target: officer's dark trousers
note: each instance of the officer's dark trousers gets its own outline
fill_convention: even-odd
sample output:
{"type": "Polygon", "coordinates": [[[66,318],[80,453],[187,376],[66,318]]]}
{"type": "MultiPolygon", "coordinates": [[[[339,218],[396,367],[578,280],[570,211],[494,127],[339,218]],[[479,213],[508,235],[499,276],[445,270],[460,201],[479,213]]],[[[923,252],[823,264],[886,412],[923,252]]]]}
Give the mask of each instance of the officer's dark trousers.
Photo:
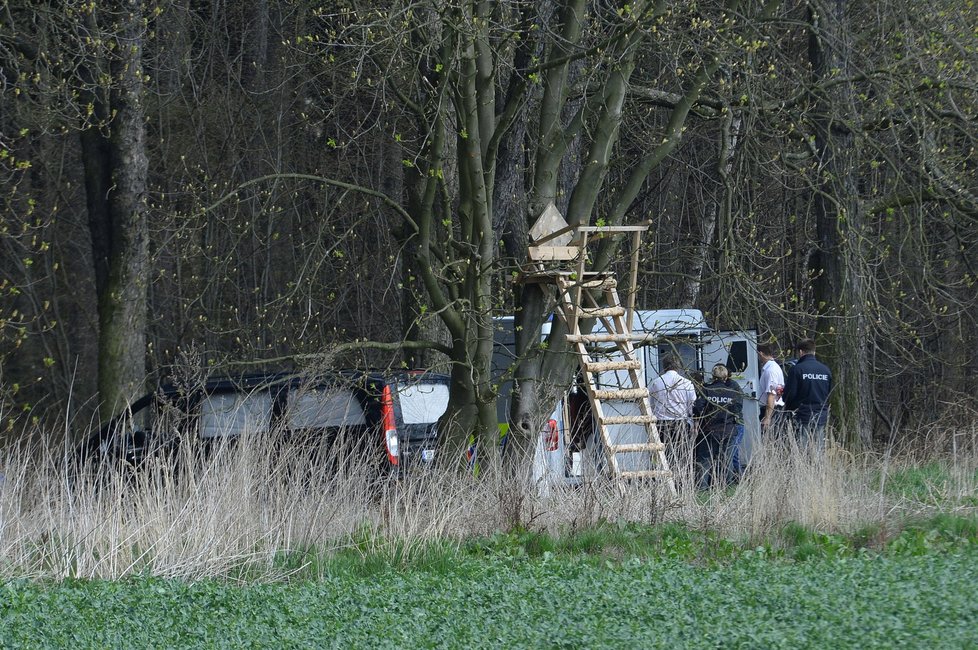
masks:
{"type": "Polygon", "coordinates": [[[728,437],[715,433],[703,433],[698,436],[695,450],[696,462],[696,484],[698,489],[707,489],[716,484],[726,485],[728,481],[729,450],[728,437]]]}

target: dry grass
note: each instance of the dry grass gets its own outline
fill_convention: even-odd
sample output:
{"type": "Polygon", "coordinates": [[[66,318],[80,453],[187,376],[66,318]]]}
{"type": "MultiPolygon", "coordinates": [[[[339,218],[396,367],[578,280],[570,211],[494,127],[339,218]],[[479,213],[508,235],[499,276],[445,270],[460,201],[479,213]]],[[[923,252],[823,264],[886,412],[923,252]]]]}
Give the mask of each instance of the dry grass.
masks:
{"type": "MultiPolygon", "coordinates": [[[[276,558],[285,550],[310,549],[327,552],[349,547],[369,531],[369,552],[409,554],[431,540],[460,540],[517,528],[554,532],[584,529],[603,521],[682,522],[733,537],[764,539],[792,521],[825,532],[843,532],[871,524],[893,525],[909,516],[955,511],[974,513],[978,493],[976,431],[955,432],[958,447],[940,458],[882,455],[853,456],[832,448],[825,455],[811,455],[789,445],[769,444],[755,457],[746,478],[734,488],[695,493],[686,489],[677,500],[651,485],[620,485],[598,478],[576,488],[553,488],[543,493],[524,478],[492,466],[478,477],[422,472],[399,480],[371,478],[364,464],[351,459],[337,464],[309,460],[309,454],[279,449],[265,440],[254,440],[214,455],[205,462],[192,453],[133,472],[107,467],[75,475],[63,461],[64,451],[0,451],[0,576],[43,578],[117,578],[135,573],[191,579],[230,576],[246,565],[253,576],[275,576],[280,569],[276,558]],[[930,474],[916,478],[914,467],[925,467],[930,474]]],[[[680,484],[691,485],[690,467],[680,467],[680,484]]]]}

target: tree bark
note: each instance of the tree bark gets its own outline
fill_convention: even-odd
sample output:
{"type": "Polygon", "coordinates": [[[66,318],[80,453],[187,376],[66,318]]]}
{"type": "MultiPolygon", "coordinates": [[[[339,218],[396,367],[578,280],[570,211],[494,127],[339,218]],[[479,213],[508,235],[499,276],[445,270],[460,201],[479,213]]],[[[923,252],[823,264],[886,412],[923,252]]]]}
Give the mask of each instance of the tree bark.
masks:
{"type": "Polygon", "coordinates": [[[718,230],[726,224],[729,228],[734,194],[733,182],[730,178],[744,116],[728,107],[722,119],[720,150],[717,161],[717,169],[721,184],[720,191],[720,198],[710,206],[701,224],[701,239],[690,262],[688,274],[684,277],[677,307],[691,309],[696,307],[703,281],[703,272],[707,257],[713,248],[714,239],[718,239],[718,230]]]}
{"type": "Polygon", "coordinates": [[[112,31],[117,42],[107,64],[111,79],[107,104],[99,101],[94,110],[107,121],[82,131],[81,142],[85,163],[86,192],[98,298],[98,388],[103,418],[121,408],[144,387],[146,368],[147,293],[150,267],[148,238],[147,195],[148,162],[145,139],[142,56],[144,32],[144,9],[141,0],[116,3],[112,31]]]}
{"type": "Polygon", "coordinates": [[[870,333],[867,328],[867,271],[862,243],[864,219],[857,187],[857,144],[851,122],[858,116],[852,85],[846,82],[826,84],[829,80],[851,78],[850,37],[847,27],[848,0],[827,0],[812,4],[809,15],[810,25],[809,54],[816,85],[825,88],[816,94],[813,126],[818,176],[812,206],[815,218],[817,253],[813,260],[814,297],[818,313],[818,354],[833,371],[832,418],[836,434],[846,445],[857,446],[871,441],[872,419],[869,367],[870,333]]]}

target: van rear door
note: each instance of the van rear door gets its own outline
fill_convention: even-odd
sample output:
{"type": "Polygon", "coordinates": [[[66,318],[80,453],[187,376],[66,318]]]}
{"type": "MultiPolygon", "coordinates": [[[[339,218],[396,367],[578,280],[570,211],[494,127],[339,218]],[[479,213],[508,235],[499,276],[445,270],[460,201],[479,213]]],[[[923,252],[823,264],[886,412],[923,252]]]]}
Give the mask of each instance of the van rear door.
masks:
{"type": "MultiPolygon", "coordinates": [[[[427,374],[419,376],[409,376],[396,382],[392,392],[396,431],[398,464],[404,466],[412,462],[421,462],[428,463],[434,460],[437,437],[437,422],[446,411],[449,399],[449,377],[442,375],[427,374]]],[[[391,453],[389,439],[387,443],[389,458],[391,453]]]]}
{"type": "Polygon", "coordinates": [[[702,342],[703,368],[704,375],[708,377],[714,365],[721,364],[726,366],[745,394],[743,413],[745,428],[744,440],[741,446],[740,456],[744,463],[748,461],[753,450],[760,440],[759,411],[757,396],[758,364],[756,330],[728,331],[710,332],[703,335],[702,342]]]}

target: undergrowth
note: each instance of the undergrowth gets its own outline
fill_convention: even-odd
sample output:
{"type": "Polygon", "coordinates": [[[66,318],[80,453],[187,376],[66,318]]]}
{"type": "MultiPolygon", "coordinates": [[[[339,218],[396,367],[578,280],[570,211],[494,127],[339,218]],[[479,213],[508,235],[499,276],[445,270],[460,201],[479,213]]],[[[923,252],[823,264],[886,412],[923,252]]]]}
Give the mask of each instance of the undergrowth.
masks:
{"type": "Polygon", "coordinates": [[[432,573],[454,573],[462,566],[483,561],[503,562],[515,565],[523,562],[568,560],[601,563],[639,559],[648,561],[669,560],[708,566],[736,561],[746,554],[791,562],[873,555],[889,557],[923,556],[932,553],[978,550],[978,518],[942,514],[931,517],[907,520],[902,525],[889,528],[874,523],[847,533],[829,533],[816,531],[791,521],[762,543],[726,537],[716,531],[698,530],[681,523],[650,525],[631,522],[602,522],[590,529],[554,534],[543,531],[519,529],[457,543],[444,540],[433,540],[407,553],[378,552],[351,539],[350,546],[334,552],[309,549],[284,552],[276,559],[276,566],[291,579],[318,579],[331,574],[369,576],[392,570],[414,570],[432,573]]]}

